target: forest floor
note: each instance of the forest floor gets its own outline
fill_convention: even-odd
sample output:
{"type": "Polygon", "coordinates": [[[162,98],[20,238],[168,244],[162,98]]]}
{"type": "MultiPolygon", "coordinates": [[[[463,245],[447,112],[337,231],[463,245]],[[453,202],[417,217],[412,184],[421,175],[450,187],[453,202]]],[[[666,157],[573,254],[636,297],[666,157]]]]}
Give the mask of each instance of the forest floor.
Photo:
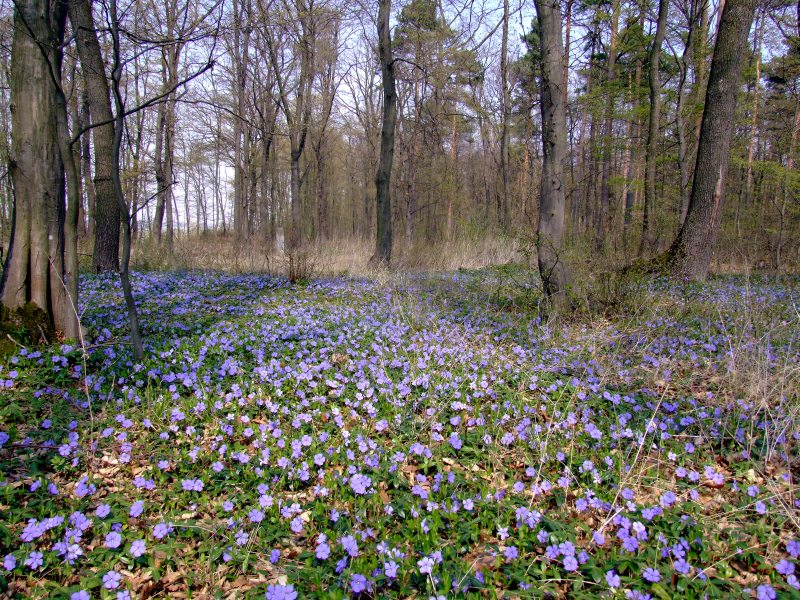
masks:
{"type": "Polygon", "coordinates": [[[476,271],[367,279],[321,279],[295,286],[278,277],[200,272],[153,272],[134,275],[147,349],[145,363],[135,365],[125,339],[127,322],[119,284],[113,277],[86,277],[82,282],[82,320],[88,331],[86,350],[66,345],[20,350],[0,371],[0,589],[13,597],[89,598],[344,597],[504,597],[635,598],[800,597],[800,398],[800,280],[713,279],[704,285],[658,280],[628,284],[604,313],[586,313],[554,323],[539,320],[536,276],[511,267],[476,271]]]}

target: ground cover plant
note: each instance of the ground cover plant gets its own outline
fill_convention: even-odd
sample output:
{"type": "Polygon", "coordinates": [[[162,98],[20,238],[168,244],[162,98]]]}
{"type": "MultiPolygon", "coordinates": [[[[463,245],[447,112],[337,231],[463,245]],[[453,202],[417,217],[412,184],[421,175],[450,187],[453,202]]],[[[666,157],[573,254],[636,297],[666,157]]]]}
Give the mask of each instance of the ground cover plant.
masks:
{"type": "Polygon", "coordinates": [[[635,598],[800,597],[798,366],[800,351],[797,280],[716,279],[702,285],[656,280],[626,291],[638,301],[623,313],[583,314],[557,322],[542,321],[535,309],[538,292],[521,270],[489,269],[425,276],[398,276],[386,281],[338,278],[291,285],[280,277],[202,272],[136,274],[134,280],[147,349],[145,362],[136,364],[126,343],[125,307],[115,277],[87,277],[81,282],[86,351],[72,344],[40,348],[19,346],[0,369],[0,560],[0,586],[9,596],[66,598],[227,597],[504,597],[635,598]]]}

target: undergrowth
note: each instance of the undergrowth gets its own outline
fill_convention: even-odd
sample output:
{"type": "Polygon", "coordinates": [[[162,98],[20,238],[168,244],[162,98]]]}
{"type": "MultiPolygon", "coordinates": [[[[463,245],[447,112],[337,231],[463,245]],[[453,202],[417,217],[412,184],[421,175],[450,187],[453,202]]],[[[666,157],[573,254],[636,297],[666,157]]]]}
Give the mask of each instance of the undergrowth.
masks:
{"type": "Polygon", "coordinates": [[[281,276],[157,271],[134,276],[148,358],[136,365],[127,344],[124,307],[116,280],[104,275],[82,281],[82,318],[90,333],[87,348],[60,345],[22,349],[0,369],[4,401],[0,410],[0,556],[5,556],[0,583],[11,597],[193,597],[477,597],[661,598],[798,597],[798,345],[797,280],[722,278],[700,285],[641,279],[576,290],[578,312],[558,321],[541,319],[537,278],[517,266],[424,275],[380,272],[375,279],[317,278],[296,286],[281,276]]]}

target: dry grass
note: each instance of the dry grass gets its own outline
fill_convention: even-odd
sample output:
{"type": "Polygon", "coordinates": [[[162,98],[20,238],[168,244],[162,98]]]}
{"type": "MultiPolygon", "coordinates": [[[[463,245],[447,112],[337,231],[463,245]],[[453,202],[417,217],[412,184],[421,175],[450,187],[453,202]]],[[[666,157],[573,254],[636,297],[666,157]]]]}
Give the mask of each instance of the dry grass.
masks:
{"type": "MultiPolygon", "coordinates": [[[[232,236],[215,234],[177,239],[171,252],[148,238],[136,241],[132,261],[134,269],[205,269],[235,272],[266,272],[287,274],[296,270],[296,265],[286,253],[278,253],[258,240],[235,242],[232,236]]],[[[393,258],[393,268],[406,271],[453,270],[461,268],[472,269],[524,260],[516,242],[509,238],[488,237],[480,240],[457,240],[423,247],[397,248],[393,258]]],[[[373,276],[377,270],[368,263],[374,250],[372,242],[354,239],[342,239],[310,244],[303,249],[303,269],[307,276],[330,275],[373,276]]]]}

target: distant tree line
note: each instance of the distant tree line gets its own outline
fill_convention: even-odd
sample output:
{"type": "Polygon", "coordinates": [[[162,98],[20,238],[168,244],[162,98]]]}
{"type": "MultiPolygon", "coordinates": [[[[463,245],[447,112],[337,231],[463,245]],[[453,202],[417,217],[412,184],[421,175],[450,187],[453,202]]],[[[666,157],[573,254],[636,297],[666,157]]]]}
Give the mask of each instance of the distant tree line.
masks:
{"type": "Polygon", "coordinates": [[[563,297],[571,282],[564,248],[579,247],[620,264],[632,262],[691,278],[705,278],[714,249],[779,270],[798,258],[800,178],[795,170],[800,111],[800,3],[746,0],[535,0],[531,3],[424,0],[345,2],[336,0],[137,0],[18,0],[0,5],[0,236],[5,253],[0,299],[8,311],[34,302],[68,338],[77,336],[78,248],[91,247],[94,271],[121,271],[132,320],[136,318],[128,276],[131,247],[148,239],[168,252],[186,236],[219,234],[275,252],[282,237],[289,255],[311,244],[344,238],[374,240],[376,262],[388,262],[399,252],[479,236],[524,236],[533,240],[545,289],[553,300],[563,297]]]}

